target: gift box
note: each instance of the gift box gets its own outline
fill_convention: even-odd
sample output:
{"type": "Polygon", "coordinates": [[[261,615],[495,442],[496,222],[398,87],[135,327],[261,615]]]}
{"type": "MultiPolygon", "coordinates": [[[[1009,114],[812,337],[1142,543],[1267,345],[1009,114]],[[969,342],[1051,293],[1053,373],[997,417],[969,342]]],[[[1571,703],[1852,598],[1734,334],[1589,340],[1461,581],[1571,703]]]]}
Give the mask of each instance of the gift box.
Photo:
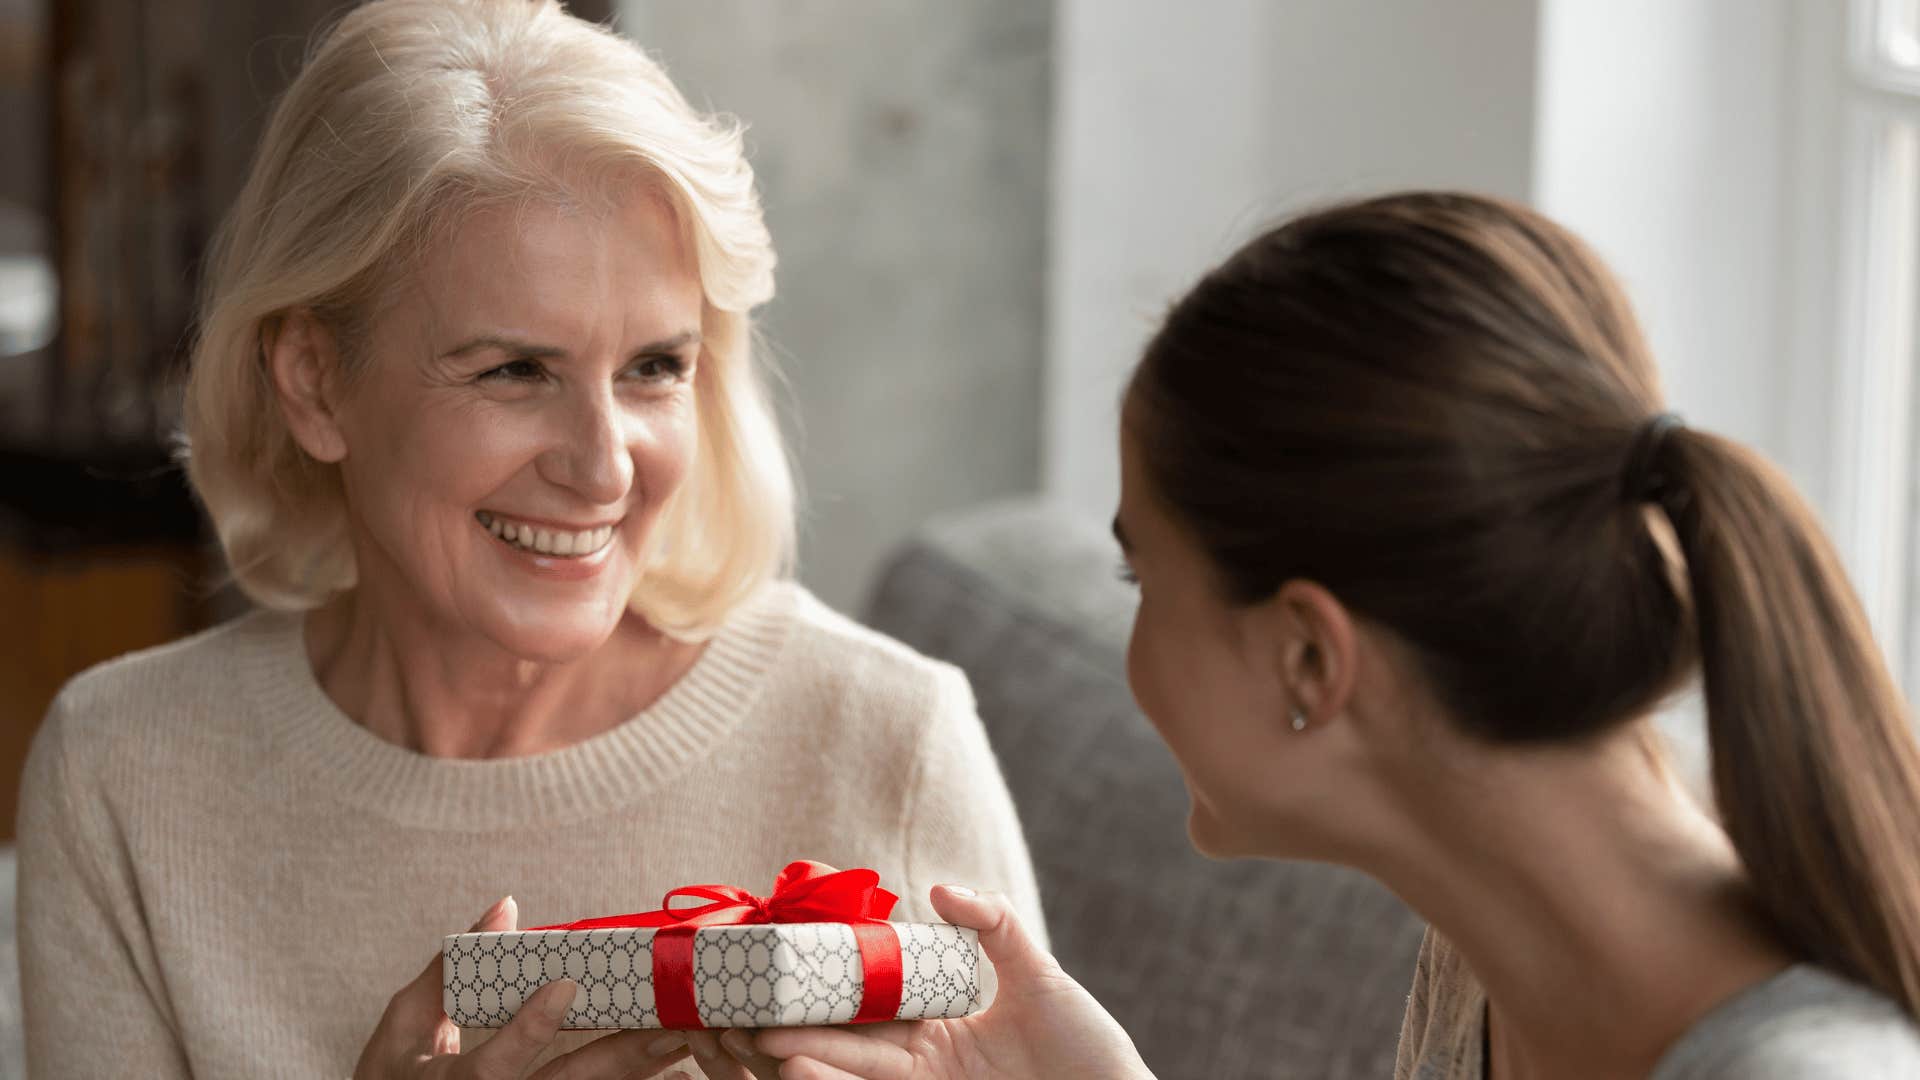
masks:
{"type": "Polygon", "coordinates": [[[446,1014],[462,1027],[489,1028],[504,1026],[536,989],[555,979],[572,978],[581,988],[562,1027],[572,1029],[775,1027],[965,1017],[980,1007],[979,952],[976,932],[945,924],[897,923],[885,919],[896,901],[871,870],[833,871],[817,863],[795,862],[783,871],[771,896],[762,898],[731,886],[695,885],[670,891],[659,910],[518,931],[452,934],[443,943],[443,1000],[446,1014]],[[697,907],[673,907],[683,897],[708,901],[697,907]]]}

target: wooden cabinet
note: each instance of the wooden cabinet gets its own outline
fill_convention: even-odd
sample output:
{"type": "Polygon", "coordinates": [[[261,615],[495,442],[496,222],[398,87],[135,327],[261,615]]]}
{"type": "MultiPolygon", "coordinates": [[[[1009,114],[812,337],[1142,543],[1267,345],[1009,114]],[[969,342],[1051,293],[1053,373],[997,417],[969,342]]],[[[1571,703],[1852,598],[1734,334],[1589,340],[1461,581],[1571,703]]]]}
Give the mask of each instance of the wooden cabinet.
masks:
{"type": "Polygon", "coordinates": [[[171,641],[206,624],[210,558],[198,514],[181,474],[160,449],[62,455],[0,449],[0,844],[13,838],[20,768],[34,731],[59,687],[85,668],[127,652],[171,641]]]}
{"type": "Polygon", "coordinates": [[[0,720],[0,844],[13,840],[20,771],[34,732],[58,689],[72,676],[101,661],[191,633],[200,625],[202,604],[195,598],[203,573],[199,552],[192,546],[105,549],[78,555],[53,555],[0,546],[0,720]]]}

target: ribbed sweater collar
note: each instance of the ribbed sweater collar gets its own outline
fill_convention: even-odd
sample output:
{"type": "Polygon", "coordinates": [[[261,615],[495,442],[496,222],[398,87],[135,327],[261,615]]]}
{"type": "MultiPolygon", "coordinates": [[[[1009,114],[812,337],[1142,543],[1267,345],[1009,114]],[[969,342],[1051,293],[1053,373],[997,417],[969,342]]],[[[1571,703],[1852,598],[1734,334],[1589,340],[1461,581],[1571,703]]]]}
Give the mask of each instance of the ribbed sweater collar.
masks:
{"type": "Polygon", "coordinates": [[[625,806],[678,775],[711,751],[739,724],[763,692],[790,633],[797,596],[793,585],[770,585],[736,611],[691,668],[649,707],[612,729],[563,749],[526,757],[467,761],[430,757],[383,740],[344,715],[320,686],[306,656],[302,615],[264,612],[249,618],[239,673],[280,766],[343,801],[406,826],[474,831],[557,824],[625,806]]]}

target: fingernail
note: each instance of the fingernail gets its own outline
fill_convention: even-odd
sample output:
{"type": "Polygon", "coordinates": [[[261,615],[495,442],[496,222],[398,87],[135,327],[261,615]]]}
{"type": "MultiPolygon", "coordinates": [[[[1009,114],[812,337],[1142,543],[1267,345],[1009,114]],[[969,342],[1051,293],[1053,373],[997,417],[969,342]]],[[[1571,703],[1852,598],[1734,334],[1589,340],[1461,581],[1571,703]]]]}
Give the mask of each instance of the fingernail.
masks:
{"type": "Polygon", "coordinates": [[[655,1057],[665,1056],[687,1045],[687,1041],[684,1036],[676,1033],[664,1036],[656,1040],[648,1046],[648,1055],[655,1057]]]}
{"type": "Polygon", "coordinates": [[[499,914],[511,901],[510,895],[494,902],[470,928],[469,932],[481,932],[490,923],[494,921],[499,914]]]}
{"type": "Polygon", "coordinates": [[[551,985],[563,988],[550,991],[542,1006],[543,1012],[549,1019],[557,1021],[563,1020],[572,1006],[578,990],[578,984],[569,979],[561,979],[551,985]]]}
{"type": "Polygon", "coordinates": [[[720,1043],[730,1054],[743,1063],[751,1063],[754,1057],[754,1050],[750,1040],[744,1033],[737,1030],[730,1030],[721,1036],[720,1043]]]}
{"type": "Polygon", "coordinates": [[[948,885],[941,886],[954,894],[966,898],[970,898],[977,897],[977,892],[973,889],[963,885],[948,884],[948,885]]]}

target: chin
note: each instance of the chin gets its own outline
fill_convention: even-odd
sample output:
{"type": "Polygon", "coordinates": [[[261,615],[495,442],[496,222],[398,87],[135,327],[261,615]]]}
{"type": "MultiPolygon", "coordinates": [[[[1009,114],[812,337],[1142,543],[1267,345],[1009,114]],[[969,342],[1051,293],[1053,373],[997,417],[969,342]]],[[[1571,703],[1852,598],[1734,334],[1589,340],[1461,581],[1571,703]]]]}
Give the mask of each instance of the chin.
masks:
{"type": "Polygon", "coordinates": [[[525,661],[547,664],[564,664],[582,659],[604,645],[613,634],[621,619],[618,611],[609,616],[599,612],[583,612],[573,606],[550,612],[531,613],[521,612],[502,620],[495,632],[488,635],[503,650],[525,661]]]}

